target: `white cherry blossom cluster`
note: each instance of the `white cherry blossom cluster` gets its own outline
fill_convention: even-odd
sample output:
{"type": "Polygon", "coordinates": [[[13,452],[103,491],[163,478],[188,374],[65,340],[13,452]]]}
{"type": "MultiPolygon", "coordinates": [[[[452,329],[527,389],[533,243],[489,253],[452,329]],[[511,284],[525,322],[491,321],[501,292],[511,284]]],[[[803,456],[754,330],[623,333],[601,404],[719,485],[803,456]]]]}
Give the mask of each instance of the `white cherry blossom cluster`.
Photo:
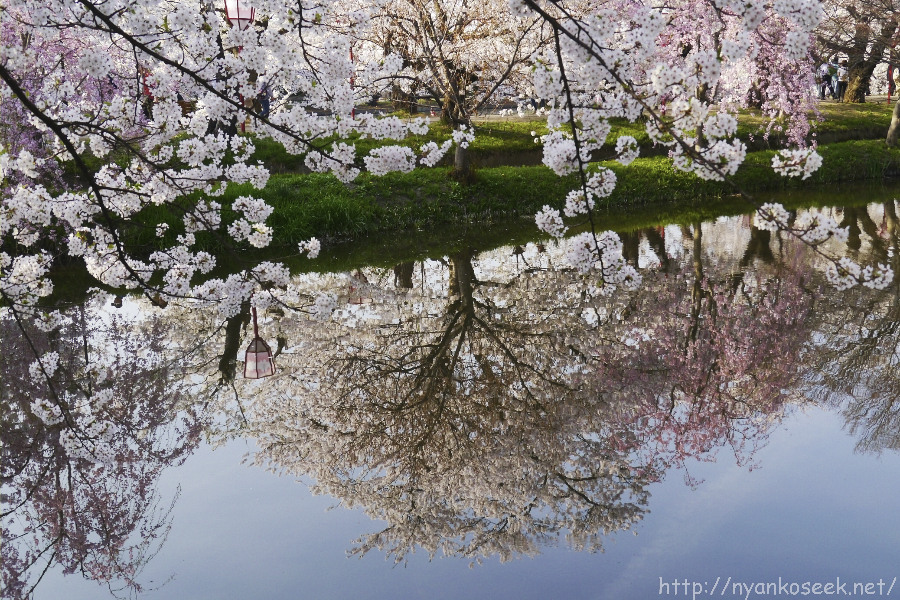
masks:
{"type": "Polygon", "coordinates": [[[427,120],[423,118],[419,118],[408,124],[401,119],[395,116],[377,118],[370,113],[366,113],[359,116],[357,119],[360,123],[359,130],[363,136],[379,140],[386,139],[394,139],[398,140],[406,138],[407,131],[421,136],[428,128],[427,120]]]}
{"type": "Polygon", "coordinates": [[[242,212],[248,221],[256,223],[263,223],[272,213],[274,209],[262,200],[248,196],[240,196],[232,203],[232,209],[239,212],[242,212]]]}
{"type": "Polygon", "coordinates": [[[616,176],[613,171],[602,166],[597,172],[590,175],[584,188],[573,190],[567,194],[564,213],[568,218],[581,214],[588,214],[594,207],[595,198],[608,197],[615,188],[616,176]]]}
{"type": "Polygon", "coordinates": [[[855,286],[859,283],[862,273],[862,269],[859,264],[847,257],[842,257],[841,259],[828,265],[825,272],[826,277],[830,284],[839,290],[845,290],[855,286]]]}
{"type": "Polygon", "coordinates": [[[784,38],[785,56],[788,60],[794,60],[801,61],[808,55],[809,51],[810,36],[808,32],[792,30],[787,33],[784,38]]]}
{"type": "Polygon", "coordinates": [[[601,294],[610,294],[620,287],[626,290],[634,290],[640,285],[642,278],[635,268],[628,264],[623,257],[621,239],[613,232],[607,231],[597,236],[587,232],[572,237],[566,240],[567,246],[566,260],[579,272],[586,273],[596,270],[600,276],[600,282],[599,289],[601,294]]]}
{"type": "Polygon", "coordinates": [[[893,280],[894,275],[893,270],[890,266],[882,263],[878,263],[874,265],[867,265],[862,269],[861,276],[861,283],[866,287],[873,289],[885,289],[890,285],[893,280]]]}
{"type": "Polygon", "coordinates": [[[780,203],[765,203],[757,209],[756,214],[755,226],[762,230],[775,232],[781,230],[786,229],[790,227],[790,215],[780,203]]]}
{"type": "Polygon", "coordinates": [[[554,237],[561,237],[566,233],[567,229],[558,210],[554,209],[546,204],[535,216],[535,221],[538,228],[554,237]]]}
{"type": "Polygon", "coordinates": [[[0,232],[4,235],[11,235],[20,245],[29,246],[37,242],[42,228],[51,224],[54,203],[50,194],[41,184],[33,187],[18,185],[12,190],[5,208],[3,221],[0,225],[0,232]]]}
{"type": "Polygon", "coordinates": [[[636,139],[632,136],[621,136],[617,138],[615,150],[617,157],[617,161],[626,166],[635,160],[639,155],[639,147],[636,139]]]}
{"type": "MultiPolygon", "coordinates": [[[[723,40],[721,53],[724,60],[731,63],[735,63],[746,56],[752,51],[751,46],[752,42],[750,36],[747,31],[742,29],[735,32],[733,37],[727,38],[723,40]]],[[[749,58],[753,58],[752,54],[749,58]]]]}
{"type": "Polygon", "coordinates": [[[596,249],[596,241],[591,233],[585,232],[567,239],[567,248],[566,261],[578,271],[582,273],[586,273],[592,269],[598,261],[598,257],[596,249]]]}
{"type": "Polygon", "coordinates": [[[736,117],[732,114],[721,110],[709,116],[703,124],[703,133],[707,138],[714,139],[725,138],[734,135],[737,131],[738,122],[736,117]]]}
{"type": "Polygon", "coordinates": [[[715,85],[721,76],[721,63],[719,57],[714,50],[697,52],[690,55],[692,60],[693,66],[697,83],[701,85],[715,85]]]}
{"type": "Polygon", "coordinates": [[[53,284],[45,275],[49,269],[52,259],[51,255],[43,250],[38,253],[24,256],[11,256],[5,252],[0,252],[0,292],[4,297],[15,300],[21,308],[34,307],[39,299],[50,295],[53,290],[53,284]]]}
{"type": "Polygon", "coordinates": [[[51,332],[68,323],[71,322],[71,318],[57,310],[48,312],[40,311],[32,314],[33,324],[40,330],[44,332],[51,332]]]}
{"type": "Polygon", "coordinates": [[[306,253],[309,259],[313,259],[317,257],[321,250],[321,242],[315,237],[313,237],[298,244],[300,253],[306,253]]]}
{"type": "Polygon", "coordinates": [[[59,441],[64,450],[71,460],[82,460],[101,465],[114,465],[117,457],[117,451],[111,441],[116,432],[116,426],[109,421],[82,417],[78,421],[86,421],[86,423],[78,423],[77,428],[65,428],[59,432],[59,441]]]}
{"type": "Polygon", "coordinates": [[[403,146],[384,146],[386,147],[375,148],[364,158],[364,162],[368,171],[376,175],[382,175],[392,171],[409,172],[415,168],[416,164],[416,154],[411,148],[403,146]]]}
{"type": "Polygon", "coordinates": [[[781,175],[789,177],[800,177],[804,180],[810,177],[822,165],[822,157],[813,148],[806,148],[804,149],[781,150],[772,158],[772,166],[775,171],[781,175]]]}
{"type": "Polygon", "coordinates": [[[800,214],[790,227],[803,242],[813,245],[819,244],[827,240],[833,238],[843,242],[847,241],[848,233],[848,229],[840,226],[831,216],[818,212],[807,210],[800,214]]]}
{"type": "MultiPolygon", "coordinates": [[[[63,422],[65,419],[61,408],[55,403],[42,398],[32,400],[30,407],[32,411],[48,428],[63,422]]],[[[32,376],[38,379],[40,376],[32,376]]]]}
{"type": "Polygon", "coordinates": [[[605,167],[600,167],[597,172],[592,174],[587,180],[586,187],[589,193],[598,197],[607,197],[611,195],[615,187],[617,179],[615,172],[605,167]]]}
{"type": "Polygon", "coordinates": [[[0,147],[0,181],[6,178],[8,172],[17,171],[27,178],[34,179],[38,177],[38,173],[37,168],[43,163],[45,159],[36,159],[32,153],[26,149],[21,150],[15,159],[11,158],[1,144],[0,147]]]}
{"type": "Polygon", "coordinates": [[[258,287],[251,299],[252,304],[260,308],[268,308],[268,302],[273,301],[276,294],[275,290],[285,289],[290,283],[290,271],[284,264],[267,261],[263,261],[253,267],[249,273],[249,277],[253,279],[258,287]],[[269,293],[260,293],[260,288],[269,293]]]}
{"type": "Polygon", "coordinates": [[[433,141],[428,142],[422,145],[420,149],[420,163],[425,166],[430,167],[437,165],[440,160],[445,156],[453,144],[453,139],[445,141],[440,145],[433,141]]]}
{"type": "Polygon", "coordinates": [[[473,127],[464,125],[460,125],[457,130],[453,131],[452,136],[453,142],[462,148],[468,148],[469,144],[474,141],[475,135],[473,127]]]}
{"type": "Polygon", "coordinates": [[[305,160],[306,166],[315,172],[330,172],[343,182],[348,183],[359,175],[360,170],[352,165],[355,159],[355,146],[343,143],[337,143],[328,154],[317,151],[309,152],[305,160]]]}
{"type": "Polygon", "coordinates": [[[109,53],[100,48],[95,48],[84,53],[79,61],[79,67],[88,75],[95,78],[101,78],[107,76],[113,68],[113,60],[109,53]]]}
{"type": "MultiPolygon", "coordinates": [[[[584,190],[581,189],[572,190],[567,194],[565,207],[563,213],[568,217],[573,217],[582,214],[587,214],[594,208],[594,202],[592,194],[585,194],[584,190]]],[[[538,226],[542,228],[539,223],[538,226]]]]}
{"type": "Polygon", "coordinates": [[[549,62],[546,64],[540,64],[535,68],[534,77],[534,90],[536,95],[541,98],[557,98],[563,94],[564,85],[560,74],[558,70],[550,67],[549,62]]]}
{"type": "Polygon", "coordinates": [[[719,140],[709,146],[705,147],[697,146],[689,153],[685,152],[682,147],[678,147],[670,153],[675,168],[687,172],[692,172],[699,177],[706,180],[722,181],[727,177],[734,175],[746,157],[746,145],[740,140],[727,141],[719,140]]]}
{"type": "Polygon", "coordinates": [[[312,315],[316,320],[323,321],[330,319],[332,314],[337,307],[337,296],[333,293],[328,292],[317,295],[312,311],[312,315]]]}
{"type": "MultiPolygon", "coordinates": [[[[558,175],[563,176],[576,171],[578,167],[578,154],[575,141],[572,137],[559,130],[555,130],[540,138],[543,143],[543,163],[550,168],[558,175]]],[[[580,154],[580,158],[583,163],[587,163],[590,159],[590,149],[582,146],[580,154]]]]}
{"type": "Polygon", "coordinates": [[[237,275],[231,275],[223,279],[212,279],[194,287],[193,294],[198,302],[213,305],[222,317],[227,318],[232,317],[239,313],[242,303],[252,297],[256,289],[256,282],[248,280],[247,276],[237,275]]]}
{"type": "Polygon", "coordinates": [[[823,11],[822,2],[815,0],[774,0],[772,4],[773,10],[780,15],[795,22],[800,29],[809,31],[816,27],[820,22],[823,16],[823,11]]]}
{"type": "Polygon", "coordinates": [[[56,371],[59,365],[59,354],[53,350],[44,354],[38,359],[33,362],[29,365],[29,373],[33,378],[38,379],[44,374],[48,377],[52,377],[56,371]]]}
{"type": "Polygon", "coordinates": [[[253,246],[259,248],[266,247],[271,241],[273,233],[271,227],[263,223],[252,223],[243,218],[240,218],[228,226],[228,232],[236,241],[247,241],[253,246]]]}

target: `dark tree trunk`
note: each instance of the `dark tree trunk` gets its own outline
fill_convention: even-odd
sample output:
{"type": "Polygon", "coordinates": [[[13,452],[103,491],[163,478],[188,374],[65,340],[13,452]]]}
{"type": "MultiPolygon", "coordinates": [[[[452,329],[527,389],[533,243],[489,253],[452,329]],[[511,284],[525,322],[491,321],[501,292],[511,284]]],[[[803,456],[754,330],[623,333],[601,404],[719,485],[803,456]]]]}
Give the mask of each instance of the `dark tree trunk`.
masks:
{"type": "Polygon", "coordinates": [[[450,297],[458,300],[463,311],[469,312],[474,310],[474,298],[473,294],[477,280],[472,262],[475,252],[471,249],[466,249],[450,256],[449,283],[449,289],[450,297]]]}
{"type": "Polygon", "coordinates": [[[465,118],[462,109],[456,99],[451,94],[446,94],[441,102],[441,121],[446,124],[454,128],[465,122],[465,118]]]}
{"type": "Polygon", "coordinates": [[[862,230],[858,224],[860,208],[856,207],[848,207],[844,209],[844,215],[839,227],[848,229],[848,239],[846,243],[847,247],[854,251],[858,251],[861,247],[861,236],[862,230]]]}
{"type": "Polygon", "coordinates": [[[468,148],[464,148],[457,144],[455,151],[454,158],[454,166],[453,175],[458,181],[465,182],[470,181],[473,175],[473,172],[470,155],[468,148]]]}
{"type": "Polygon", "coordinates": [[[854,67],[849,70],[848,76],[849,80],[844,94],[843,101],[853,103],[864,103],[866,95],[875,66],[868,63],[864,63],[856,67],[854,67]]]}
{"type": "Polygon", "coordinates": [[[638,264],[640,239],[641,232],[639,231],[621,233],[619,234],[622,244],[622,253],[627,262],[636,268],[638,264]]]}
{"type": "Polygon", "coordinates": [[[864,23],[857,24],[853,47],[847,51],[849,62],[849,82],[844,97],[844,102],[861,103],[865,102],[865,94],[876,66],[881,63],[889,46],[888,40],[892,38],[897,25],[896,21],[890,20],[883,24],[880,32],[869,47],[870,31],[868,24],[864,23]]]}
{"type": "Polygon", "coordinates": [[[746,95],[746,99],[748,107],[757,109],[761,109],[765,100],[763,91],[759,86],[757,82],[753,82],[746,95]]]}
{"type": "Polygon", "coordinates": [[[241,310],[237,315],[230,317],[226,320],[225,335],[225,342],[219,362],[219,370],[224,382],[230,383],[235,380],[237,358],[240,348],[240,337],[242,328],[250,321],[250,307],[248,301],[241,304],[241,310]]]}
{"type": "Polygon", "coordinates": [[[750,238],[744,253],[739,263],[742,269],[752,264],[756,257],[767,264],[772,264],[775,259],[770,245],[771,237],[771,232],[766,230],[761,230],[756,227],[752,227],[750,238]]]}
{"type": "MultiPolygon", "coordinates": [[[[441,121],[456,130],[462,126],[470,126],[470,118],[465,104],[464,85],[466,80],[462,71],[456,70],[450,65],[446,71],[448,81],[441,104],[442,112],[441,121]]],[[[463,183],[469,183],[474,179],[469,150],[457,144],[455,151],[453,177],[463,183]]]]}
{"type": "Polygon", "coordinates": [[[414,263],[410,261],[398,264],[394,268],[395,282],[395,286],[399,288],[410,289],[414,288],[412,279],[414,270],[414,263]]]}
{"type": "MultiPolygon", "coordinates": [[[[473,175],[473,171],[471,163],[471,156],[468,148],[464,148],[457,143],[454,154],[453,177],[457,180],[464,183],[471,182],[473,175]]],[[[468,125],[468,119],[458,104],[451,96],[445,96],[442,108],[442,113],[441,120],[455,130],[462,126],[468,125]]]]}

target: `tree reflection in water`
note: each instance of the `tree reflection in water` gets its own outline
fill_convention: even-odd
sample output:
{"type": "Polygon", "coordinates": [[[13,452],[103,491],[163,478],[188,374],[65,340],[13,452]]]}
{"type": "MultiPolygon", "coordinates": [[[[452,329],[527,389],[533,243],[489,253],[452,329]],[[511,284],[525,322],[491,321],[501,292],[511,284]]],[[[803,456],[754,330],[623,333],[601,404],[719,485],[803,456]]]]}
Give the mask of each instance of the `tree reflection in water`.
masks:
{"type": "MultiPolygon", "coordinates": [[[[878,291],[866,290],[852,290],[841,293],[830,291],[825,294],[817,311],[817,336],[812,340],[806,384],[807,393],[818,402],[840,408],[850,432],[859,439],[857,446],[860,451],[879,452],[887,449],[900,451],[900,282],[896,277],[887,289],[878,291]]],[[[883,217],[881,226],[875,224],[868,213],[862,214],[860,209],[845,212],[845,220],[863,224],[852,229],[848,245],[858,252],[862,246],[859,230],[865,231],[868,244],[861,257],[877,259],[897,269],[900,265],[900,223],[894,202],[885,202],[881,207],[883,217]]]]}
{"type": "Polygon", "coordinates": [[[3,491],[2,550],[4,598],[26,598],[51,566],[57,563],[66,574],[76,573],[109,585],[111,590],[140,591],[139,572],[166,539],[174,499],[159,498],[155,487],[164,469],[181,463],[198,445],[205,421],[201,411],[184,392],[180,370],[170,362],[173,352],[167,346],[167,324],[153,317],[139,322],[103,317],[95,303],[62,312],[57,321],[60,327],[48,332],[16,314],[0,321],[4,349],[0,356],[0,380],[2,384],[2,487],[3,491]],[[44,356],[42,368],[35,359],[38,355],[44,356]],[[57,361],[47,356],[52,350],[57,361]]]}
{"type": "MultiPolygon", "coordinates": [[[[786,412],[809,401],[839,408],[862,450],[900,449],[899,282],[884,290],[835,291],[825,284],[814,251],[737,218],[720,223],[642,230],[625,233],[624,258],[641,269],[644,282],[637,291],[608,295],[584,275],[560,267],[565,249],[537,244],[478,254],[466,248],[441,259],[341,274],[297,276],[287,289],[272,289],[260,330],[277,339],[280,372],[264,382],[234,378],[248,334],[249,303],[227,316],[176,302],[135,324],[97,316],[96,306],[69,311],[60,331],[49,333],[13,319],[0,320],[3,330],[3,445],[4,536],[27,534],[3,545],[4,584],[24,594],[48,561],[89,577],[139,588],[136,575],[166,534],[169,512],[153,491],[160,473],[195,449],[202,429],[215,441],[250,436],[260,445],[255,461],[275,471],[311,479],[314,488],[387,524],[356,542],[354,554],[380,549],[401,562],[416,548],[478,560],[536,554],[562,537],[575,549],[600,550],[607,535],[633,528],[648,510],[650,485],[678,466],[695,486],[687,468],[693,460],[712,460],[727,447],[741,464],[754,466],[754,456],[786,412]],[[35,355],[54,350],[60,363],[49,379],[29,377],[35,355]]],[[[843,250],[864,262],[888,262],[900,273],[896,203],[843,211],[843,221],[856,223],[843,250]]]]}
{"type": "MultiPolygon", "coordinates": [[[[720,250],[707,247],[703,226],[696,224],[683,235],[682,266],[665,252],[666,243],[658,229],[627,234],[626,259],[637,264],[642,253],[652,257],[639,290],[609,298],[577,272],[552,267],[560,256],[540,253],[534,245],[479,257],[467,250],[427,264],[414,282],[408,266],[397,266],[390,277],[370,270],[362,291],[356,277],[344,299],[350,302],[324,322],[288,316],[280,321],[285,337],[303,341],[288,346],[283,357],[284,373],[267,387],[252,385],[254,397],[242,435],[257,437],[262,448],[256,460],[278,471],[314,478],[315,488],[388,523],[384,529],[359,540],[354,553],[380,548],[401,561],[414,547],[475,558],[532,554],[564,534],[575,549],[600,549],[605,535],[632,527],[646,512],[649,485],[673,466],[685,467],[690,459],[713,460],[717,447],[730,446],[740,464],[749,464],[787,408],[808,402],[804,391],[814,359],[808,347],[822,321],[811,310],[836,292],[823,291],[823,277],[812,268],[816,254],[747,224],[744,247],[730,263],[716,257],[720,250]]],[[[858,290],[864,298],[897,293],[893,291],[858,290]]],[[[897,243],[895,238],[869,245],[881,249],[897,243]]]]}

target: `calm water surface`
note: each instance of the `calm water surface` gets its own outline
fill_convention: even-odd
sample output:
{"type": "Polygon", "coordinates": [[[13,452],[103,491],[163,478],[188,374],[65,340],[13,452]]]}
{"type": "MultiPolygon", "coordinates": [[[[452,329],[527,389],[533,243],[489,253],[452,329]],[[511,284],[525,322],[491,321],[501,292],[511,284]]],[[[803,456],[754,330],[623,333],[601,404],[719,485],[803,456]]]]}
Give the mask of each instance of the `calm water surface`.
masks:
{"type": "MultiPolygon", "coordinates": [[[[611,293],[564,265],[565,248],[549,242],[479,251],[473,248],[389,269],[361,268],[350,273],[298,275],[259,307],[260,333],[278,351],[276,376],[255,382],[241,378],[244,350],[252,337],[249,305],[226,316],[199,306],[156,307],[129,297],[118,310],[104,294],[68,310],[60,335],[29,331],[37,347],[58,351],[57,393],[74,397],[91,385],[92,408],[75,409],[74,424],[38,418],[4,419],[4,470],[7,511],[19,491],[23,504],[3,521],[8,537],[31,527],[32,534],[4,543],[4,567],[15,569],[34,548],[50,547],[56,562],[76,567],[69,576],[53,565],[36,589],[35,598],[100,598],[109,592],[93,578],[133,569],[143,598],[650,598],[693,594],[746,597],[742,584],[776,583],[874,583],[875,594],[900,596],[900,530],[896,523],[900,481],[900,288],[835,290],[824,282],[825,261],[787,236],[758,230],[749,216],[623,232],[624,257],[638,267],[644,281],[636,291],[611,293]],[[81,458],[66,437],[104,439],[111,456],[81,458]],[[111,539],[144,554],[112,558],[111,539]],[[113,435],[85,429],[106,419],[118,424],[113,435]]],[[[850,228],[847,243],[829,243],[827,252],[869,263],[889,263],[900,273],[898,203],[888,198],[865,207],[821,208],[850,228]]],[[[14,408],[48,391],[27,387],[29,360],[4,359],[4,404],[14,408]]],[[[4,355],[26,356],[20,333],[4,320],[4,355]]]]}

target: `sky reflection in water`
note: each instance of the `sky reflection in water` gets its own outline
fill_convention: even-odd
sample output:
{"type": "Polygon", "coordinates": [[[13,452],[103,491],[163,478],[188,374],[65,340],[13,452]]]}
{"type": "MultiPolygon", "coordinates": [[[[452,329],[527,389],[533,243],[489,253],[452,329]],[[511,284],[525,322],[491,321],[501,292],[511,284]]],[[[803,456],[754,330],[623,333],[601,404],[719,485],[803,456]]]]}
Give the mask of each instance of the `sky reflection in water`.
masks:
{"type": "MultiPolygon", "coordinates": [[[[296,297],[313,311],[316,285],[334,292],[339,313],[321,321],[304,314],[269,315],[261,324],[264,335],[285,337],[280,376],[259,384],[236,380],[242,406],[220,393],[211,435],[231,441],[214,452],[202,445],[182,466],[164,470],[158,485],[162,499],[181,489],[169,538],[139,578],[142,582],[173,580],[147,598],[414,598],[657,597],[662,582],[768,581],[889,581],[897,575],[900,535],[891,520],[900,488],[898,446],[898,282],[882,292],[821,289],[821,267],[801,268],[808,260],[739,217],[692,229],[671,227],[626,236],[626,257],[639,262],[646,281],[637,293],[611,300],[587,293],[577,274],[528,268],[560,262],[553,248],[500,249],[479,257],[464,252],[411,269],[309,279],[296,297]],[[325,491],[393,521],[361,559],[345,557],[354,540],[385,528],[358,510],[323,510],[339,502],[330,496],[313,496],[293,480],[311,476],[325,491]],[[266,460],[290,476],[276,477],[256,467],[238,466],[243,453],[256,451],[256,438],[266,460]],[[605,553],[572,552],[563,537],[575,524],[576,545],[604,547],[605,553]],[[438,556],[430,563],[426,552],[404,554],[416,543],[435,544],[438,556]],[[839,407],[858,413],[853,435],[839,407]],[[439,558],[449,539],[451,549],[471,556],[439,558]],[[511,514],[521,521],[522,536],[509,533],[511,514]],[[395,567],[379,545],[408,562],[395,567]],[[373,324],[379,328],[373,337],[353,333],[373,324]],[[853,451],[858,446],[884,450],[880,455],[853,451]],[[775,259],[787,259],[792,269],[777,268],[775,259]],[[664,245],[671,261],[655,260],[664,245]],[[408,514],[424,526],[410,528],[408,514]],[[486,536],[475,545],[470,531],[486,536]],[[515,559],[501,565],[497,553],[515,559]],[[468,567],[480,555],[485,564],[468,567]]],[[[883,204],[853,215],[859,231],[859,258],[897,261],[897,224],[883,204]]],[[[224,339],[219,335],[190,364],[188,383],[207,392],[233,366],[217,359],[224,339]]],[[[54,574],[39,586],[37,598],[96,598],[102,591],[96,584],[54,574]]],[[[194,317],[180,325],[184,339],[202,339],[212,325],[194,317]]],[[[162,316],[187,314],[170,305],[162,316]]]]}

